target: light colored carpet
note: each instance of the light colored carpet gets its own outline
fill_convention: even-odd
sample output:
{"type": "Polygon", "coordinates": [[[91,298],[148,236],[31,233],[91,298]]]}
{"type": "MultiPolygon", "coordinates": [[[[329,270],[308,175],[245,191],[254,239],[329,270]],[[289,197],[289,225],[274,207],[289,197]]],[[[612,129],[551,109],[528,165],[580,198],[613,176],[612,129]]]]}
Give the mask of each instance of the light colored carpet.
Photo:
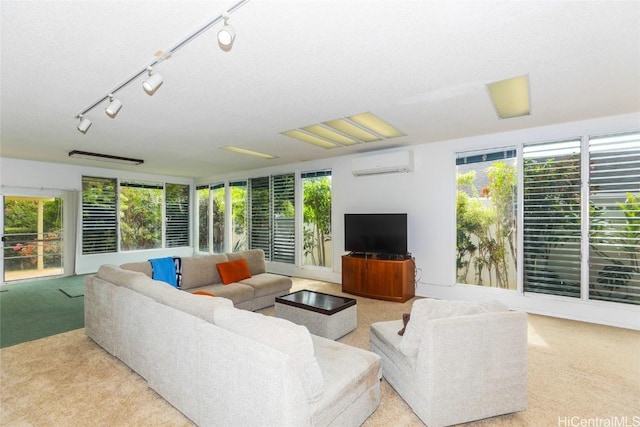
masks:
{"type": "MultiPolygon", "coordinates": [[[[0,425],[71,426],[107,425],[112,426],[189,426],[194,424],[145,385],[145,381],[118,360],[107,353],[85,336],[84,329],[69,332],[1,349],[0,354],[0,425]]],[[[640,332],[541,316],[529,315],[529,405],[526,411],[475,422],[468,425],[479,426],[636,425],[631,423],[640,418],[640,332]],[[618,420],[627,424],[612,424],[618,420]]],[[[403,304],[358,298],[358,328],[341,339],[344,343],[369,349],[369,325],[375,321],[400,318],[402,313],[410,311],[412,301],[403,304]]],[[[363,426],[422,426],[421,422],[388,384],[382,380],[382,404],[363,426]]],[[[294,279],[294,290],[310,289],[341,295],[340,286],[303,279],[294,279]]],[[[260,311],[267,315],[273,315],[273,307],[260,311]]]]}

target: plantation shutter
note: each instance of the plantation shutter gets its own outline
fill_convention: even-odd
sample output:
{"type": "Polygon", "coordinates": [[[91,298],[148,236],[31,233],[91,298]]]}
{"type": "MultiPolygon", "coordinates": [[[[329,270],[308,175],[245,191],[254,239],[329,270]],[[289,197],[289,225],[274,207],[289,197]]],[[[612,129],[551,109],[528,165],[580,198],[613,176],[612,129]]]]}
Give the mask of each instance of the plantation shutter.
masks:
{"type": "Polygon", "coordinates": [[[249,178],[249,249],[262,249],[265,254],[265,260],[271,260],[270,205],[270,198],[269,177],[249,178]]]}
{"type": "Polygon", "coordinates": [[[295,260],[295,178],[294,174],[272,176],[273,220],[273,251],[272,260],[275,261],[293,264],[295,260]]]}
{"type": "Polygon", "coordinates": [[[523,280],[525,292],[531,292],[580,298],[581,256],[581,201],[580,140],[575,140],[524,146],[524,176],[524,228],[523,232],[524,248],[523,280]]]}
{"type": "Polygon", "coordinates": [[[321,170],[319,171],[304,172],[300,174],[302,179],[320,177],[331,176],[332,172],[331,170],[321,170]]]}
{"type": "Polygon", "coordinates": [[[117,179],[82,176],[82,251],[83,255],[117,252],[117,223],[118,219],[117,210],[117,179]]]}
{"type": "Polygon", "coordinates": [[[591,200],[590,219],[589,290],[589,299],[636,304],[640,303],[640,133],[594,138],[589,141],[590,163],[589,188],[591,200]]]}
{"type": "Polygon", "coordinates": [[[166,229],[166,247],[178,247],[189,246],[189,233],[190,223],[189,206],[190,202],[189,191],[189,185],[173,184],[167,183],[165,187],[165,207],[166,229]]]}

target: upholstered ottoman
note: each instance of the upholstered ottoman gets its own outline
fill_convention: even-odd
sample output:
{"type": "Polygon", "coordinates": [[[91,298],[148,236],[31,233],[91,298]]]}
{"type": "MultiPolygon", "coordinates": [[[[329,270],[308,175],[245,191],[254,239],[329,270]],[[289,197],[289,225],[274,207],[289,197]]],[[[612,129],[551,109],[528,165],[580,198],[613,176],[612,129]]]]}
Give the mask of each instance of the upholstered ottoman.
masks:
{"type": "Polygon", "coordinates": [[[357,326],[357,308],[355,299],[331,295],[308,290],[301,290],[275,299],[275,312],[276,316],[307,327],[312,334],[335,340],[354,330],[357,326]]]}

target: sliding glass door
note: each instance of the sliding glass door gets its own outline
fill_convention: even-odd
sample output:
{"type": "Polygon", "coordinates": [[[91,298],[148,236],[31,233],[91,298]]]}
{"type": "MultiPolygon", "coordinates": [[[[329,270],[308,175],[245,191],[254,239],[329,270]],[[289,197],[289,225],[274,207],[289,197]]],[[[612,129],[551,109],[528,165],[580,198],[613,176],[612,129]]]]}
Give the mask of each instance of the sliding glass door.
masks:
{"type": "Polygon", "coordinates": [[[63,275],[63,199],[59,197],[46,197],[13,195],[3,197],[3,225],[2,244],[4,265],[3,272],[3,282],[50,276],[63,275]]]}

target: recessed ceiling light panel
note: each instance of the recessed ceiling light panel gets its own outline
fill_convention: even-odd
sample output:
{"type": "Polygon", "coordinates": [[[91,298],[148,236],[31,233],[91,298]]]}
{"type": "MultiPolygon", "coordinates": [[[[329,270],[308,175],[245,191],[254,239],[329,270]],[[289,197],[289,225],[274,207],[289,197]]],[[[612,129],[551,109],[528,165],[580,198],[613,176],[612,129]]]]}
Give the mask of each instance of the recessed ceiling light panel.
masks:
{"type": "Polygon", "coordinates": [[[398,129],[386,122],[369,112],[367,112],[348,117],[350,120],[388,139],[402,136],[406,135],[398,129]]]}
{"type": "Polygon", "coordinates": [[[255,151],[228,145],[226,145],[219,148],[241,154],[248,155],[265,159],[274,159],[278,157],[272,155],[255,151]]]}
{"type": "Polygon", "coordinates": [[[511,118],[528,115],[530,114],[530,100],[528,75],[516,77],[487,84],[487,88],[496,111],[498,115],[501,119],[511,118]]]}
{"type": "Polygon", "coordinates": [[[321,125],[311,125],[301,128],[308,132],[312,133],[321,137],[332,141],[341,145],[350,145],[357,144],[360,142],[354,139],[321,125]]]}
{"type": "Polygon", "coordinates": [[[329,121],[323,123],[330,127],[355,138],[364,142],[370,142],[377,141],[382,139],[381,137],[373,133],[367,131],[353,123],[345,119],[338,119],[329,121]]]}
{"type": "Polygon", "coordinates": [[[282,132],[282,134],[317,146],[327,149],[338,147],[339,145],[335,143],[325,139],[302,131],[297,129],[282,132]]]}

